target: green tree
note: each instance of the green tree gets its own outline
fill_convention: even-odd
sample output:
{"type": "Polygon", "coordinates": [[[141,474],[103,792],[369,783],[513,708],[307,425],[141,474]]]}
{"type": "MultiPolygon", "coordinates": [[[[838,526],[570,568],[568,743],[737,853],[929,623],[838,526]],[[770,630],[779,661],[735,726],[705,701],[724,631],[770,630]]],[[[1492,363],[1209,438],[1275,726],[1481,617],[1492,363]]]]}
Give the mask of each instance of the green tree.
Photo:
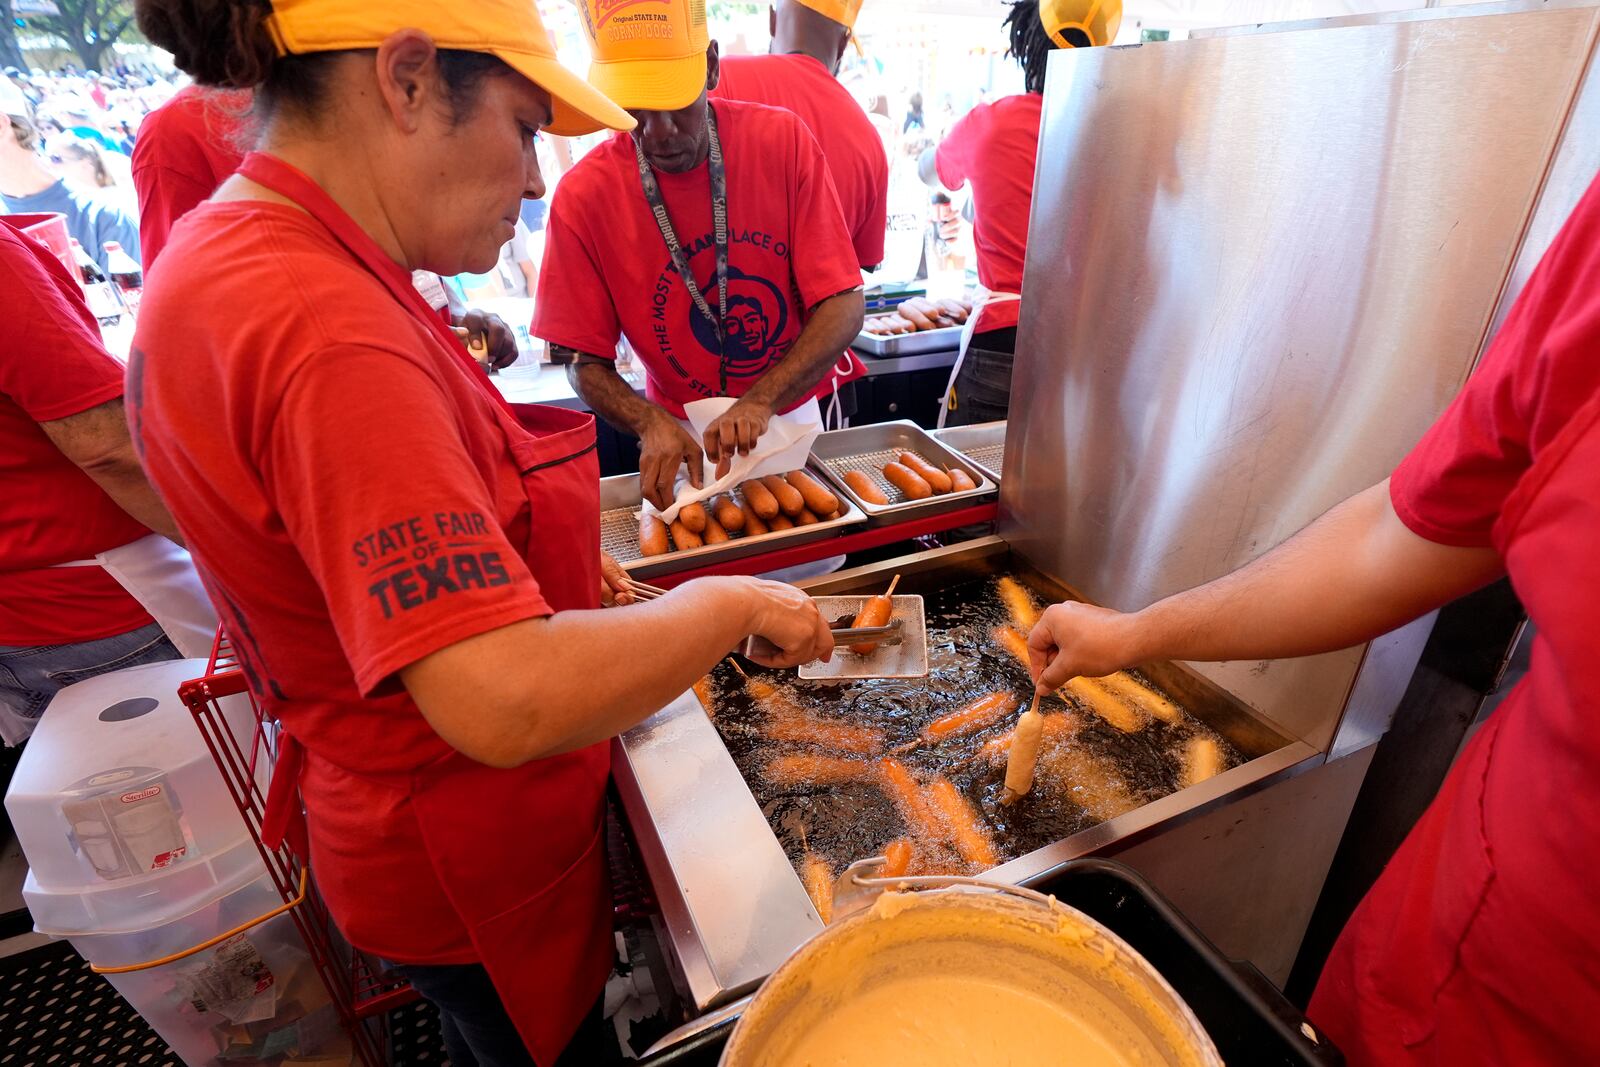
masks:
{"type": "Polygon", "coordinates": [[[54,16],[32,16],[27,20],[30,26],[58,38],[74,51],[83,67],[90,70],[100,70],[104,55],[132,26],[134,17],[131,3],[127,0],[54,0],[60,13],[54,16]]]}
{"type": "Polygon", "coordinates": [[[0,67],[12,66],[25,70],[26,65],[16,38],[16,22],[11,0],[0,0],[0,67]]]}

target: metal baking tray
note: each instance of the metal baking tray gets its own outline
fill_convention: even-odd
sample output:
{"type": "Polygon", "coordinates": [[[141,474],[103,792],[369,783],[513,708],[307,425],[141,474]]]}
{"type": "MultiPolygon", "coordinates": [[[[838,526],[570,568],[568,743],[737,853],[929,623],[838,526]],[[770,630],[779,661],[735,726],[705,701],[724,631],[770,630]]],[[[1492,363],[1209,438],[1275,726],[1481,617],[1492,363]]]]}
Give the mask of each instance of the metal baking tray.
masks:
{"type": "Polygon", "coordinates": [[[998,486],[1002,481],[1007,421],[999,421],[955,427],[947,427],[931,431],[932,436],[949,447],[959,451],[975,464],[984,470],[998,486]]]}
{"type": "Polygon", "coordinates": [[[898,335],[888,335],[872,333],[864,330],[860,332],[851,347],[860,352],[878,357],[904,356],[939,351],[953,351],[959,348],[963,326],[954,326],[898,335]]]}
{"type": "MultiPolygon", "coordinates": [[[[724,543],[687,550],[676,550],[660,556],[644,557],[639,552],[637,513],[643,501],[637,473],[600,479],[602,547],[632,576],[643,580],[724,561],[744,558],[781,548],[797,546],[837,536],[847,528],[867,522],[867,516],[850,496],[836,492],[840,499],[841,515],[837,519],[753,537],[741,536],[724,543]]],[[[832,481],[814,458],[807,471],[832,488],[832,481]]]]}
{"type": "Polygon", "coordinates": [[[935,515],[973,505],[996,494],[998,486],[984,469],[910,421],[896,421],[825,432],[817,437],[811,456],[824,465],[832,486],[877,524],[902,521],[915,516],[935,515]],[[977,484],[975,489],[934,496],[913,502],[883,476],[882,467],[903,451],[915,452],[936,466],[963,469],[977,484]],[[856,469],[869,476],[889,500],[887,506],[862,501],[844,481],[845,472],[856,469]]]}
{"type": "MultiPolygon", "coordinates": [[[[898,643],[882,643],[869,655],[860,655],[840,645],[827,663],[816,661],[799,666],[798,675],[801,679],[824,681],[844,681],[862,678],[925,678],[928,673],[927,643],[923,599],[920,595],[897,594],[891,598],[893,618],[905,621],[898,643]]],[[[843,595],[813,598],[826,620],[853,619],[872,595],[843,595]]]]}

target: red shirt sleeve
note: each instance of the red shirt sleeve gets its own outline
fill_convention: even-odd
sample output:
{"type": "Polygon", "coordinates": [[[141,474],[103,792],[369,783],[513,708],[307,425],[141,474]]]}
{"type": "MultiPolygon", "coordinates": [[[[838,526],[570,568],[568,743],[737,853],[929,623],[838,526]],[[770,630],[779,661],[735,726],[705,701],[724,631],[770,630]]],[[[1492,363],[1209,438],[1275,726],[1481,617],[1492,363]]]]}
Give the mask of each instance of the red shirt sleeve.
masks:
{"type": "Polygon", "coordinates": [[[132,174],[138,200],[142,266],[148,272],[170,237],[172,227],[183,216],[210,197],[215,188],[181,171],[155,166],[135,167],[132,174]]]}
{"type": "Polygon", "coordinates": [[[1596,180],[1545,254],[1475,372],[1447,410],[1396,469],[1391,480],[1391,498],[1398,515],[1414,533],[1439,544],[1488,547],[1507,498],[1543,450],[1550,445],[1600,389],[1600,255],[1600,179],[1596,180]]]}
{"type": "Polygon", "coordinates": [[[947,190],[958,190],[967,182],[972,170],[970,155],[972,144],[976,137],[976,127],[978,123],[978,109],[974,109],[956,123],[937,147],[935,153],[936,170],[940,181],[947,190]]]}
{"type": "Polygon", "coordinates": [[[814,137],[799,119],[793,118],[795,162],[795,178],[791,202],[791,265],[802,306],[808,310],[829,297],[861,287],[862,283],[859,260],[845,223],[838,196],[821,150],[814,137]]]}
{"type": "MultiPolygon", "coordinates": [[[[541,266],[531,333],[547,342],[603,358],[614,359],[622,325],[610,289],[594,256],[595,252],[589,231],[573,205],[577,202],[572,194],[558,190],[548,213],[544,258],[541,266]]],[[[612,254],[632,254],[619,249],[612,254]]]]}
{"type": "Polygon", "coordinates": [[[35,422],[45,422],[72,416],[123,395],[124,366],[108,354],[101,343],[98,327],[79,289],[59,262],[33,240],[8,229],[0,238],[0,292],[6,293],[7,307],[0,320],[0,391],[10,398],[35,422]]]}
{"type": "Polygon", "coordinates": [[[369,696],[399,670],[451,644],[511,623],[552,613],[532,575],[497,520],[495,495],[469,459],[451,402],[428,375],[405,358],[372,347],[332,346],[300,366],[284,390],[267,436],[261,466],[265,490],[281,516],[286,531],[324,595],[327,612],[362,693],[369,696]],[[437,553],[420,558],[416,551],[392,551],[395,544],[437,548],[437,553]]]}

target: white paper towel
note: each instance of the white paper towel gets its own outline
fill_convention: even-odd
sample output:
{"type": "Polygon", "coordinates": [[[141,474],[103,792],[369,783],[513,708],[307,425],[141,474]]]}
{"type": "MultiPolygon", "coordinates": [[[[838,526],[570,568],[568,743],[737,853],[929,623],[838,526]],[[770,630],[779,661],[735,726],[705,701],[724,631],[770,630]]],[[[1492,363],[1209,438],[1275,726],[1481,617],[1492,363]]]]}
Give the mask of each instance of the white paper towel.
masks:
{"type": "MultiPolygon", "coordinates": [[[[774,415],[750,455],[734,455],[728,474],[696,490],[685,478],[678,483],[675,499],[667,509],[659,512],[646,500],[640,513],[658,513],[664,523],[670,524],[685,505],[707,499],[751,479],[770,474],[782,474],[805,468],[814,441],[824,427],[819,402],[813,398],[787,414],[774,415]]],[[[697,439],[702,439],[706,428],[737,401],[733,398],[720,397],[694,401],[685,405],[685,412],[697,439]]],[[[714,470],[708,462],[707,472],[714,470]]]]}

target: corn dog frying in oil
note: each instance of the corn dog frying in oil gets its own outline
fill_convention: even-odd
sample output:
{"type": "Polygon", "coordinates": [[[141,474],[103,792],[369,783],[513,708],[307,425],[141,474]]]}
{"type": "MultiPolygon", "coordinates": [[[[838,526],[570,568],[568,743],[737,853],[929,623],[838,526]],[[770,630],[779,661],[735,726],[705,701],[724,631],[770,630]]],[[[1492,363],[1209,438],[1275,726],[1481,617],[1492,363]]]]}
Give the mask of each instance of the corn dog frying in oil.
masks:
{"type": "Polygon", "coordinates": [[[956,788],[948,779],[940,777],[934,780],[927,790],[932,806],[946,822],[950,837],[963,859],[969,863],[984,869],[994,866],[999,862],[998,852],[975,807],[956,788]]]}
{"type": "Polygon", "coordinates": [[[1006,771],[1002,804],[1010,804],[1028,793],[1032,786],[1039,751],[1043,737],[1044,719],[1037,710],[1038,698],[1036,693],[1032,708],[1019,717],[1017,724],[1013,731],[1006,771]]]}
{"type": "Polygon", "coordinates": [[[930,724],[923,730],[923,740],[930,744],[982,730],[1003,720],[1015,709],[1018,700],[1011,691],[997,691],[971,701],[956,711],[941,717],[930,724]]]}
{"type": "Polygon", "coordinates": [[[827,862],[820,857],[808,851],[802,863],[802,880],[806,890],[819,916],[825,925],[831,922],[833,907],[833,872],[827,862]]]}

